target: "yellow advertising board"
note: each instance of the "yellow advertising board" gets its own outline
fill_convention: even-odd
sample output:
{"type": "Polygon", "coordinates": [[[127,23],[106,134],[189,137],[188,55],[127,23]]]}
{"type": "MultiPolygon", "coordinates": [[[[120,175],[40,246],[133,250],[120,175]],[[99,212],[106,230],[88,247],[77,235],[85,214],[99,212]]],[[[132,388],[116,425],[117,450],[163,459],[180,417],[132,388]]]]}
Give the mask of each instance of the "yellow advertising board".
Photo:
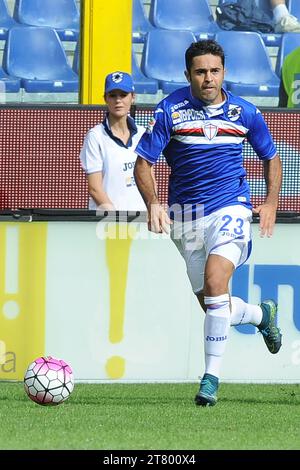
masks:
{"type": "Polygon", "coordinates": [[[22,379],[28,364],[36,357],[43,355],[45,350],[45,301],[46,279],[46,251],[47,223],[41,223],[34,225],[23,223],[8,223],[0,223],[0,248],[2,255],[0,261],[0,303],[1,307],[0,324],[1,339],[0,360],[0,379],[13,379],[18,380],[22,379]]]}

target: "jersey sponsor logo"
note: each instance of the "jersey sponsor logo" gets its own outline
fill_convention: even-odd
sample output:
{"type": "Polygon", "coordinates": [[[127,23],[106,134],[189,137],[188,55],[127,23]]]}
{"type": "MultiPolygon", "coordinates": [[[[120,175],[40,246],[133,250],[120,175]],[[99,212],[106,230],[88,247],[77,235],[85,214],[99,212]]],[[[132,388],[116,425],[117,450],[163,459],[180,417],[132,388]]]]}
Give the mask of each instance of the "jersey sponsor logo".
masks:
{"type": "Polygon", "coordinates": [[[240,106],[236,105],[229,105],[228,118],[232,121],[237,121],[239,118],[241,114],[242,109],[240,106]]]}
{"type": "Polygon", "coordinates": [[[171,110],[171,112],[173,112],[182,107],[186,106],[189,102],[188,100],[183,100],[185,101],[176,104],[170,108],[171,110]]]}
{"type": "Polygon", "coordinates": [[[127,176],[125,179],[126,188],[127,187],[136,186],[135,180],[133,176],[127,176]]]}
{"type": "Polygon", "coordinates": [[[150,120],[147,125],[146,130],[145,132],[149,134],[151,134],[153,132],[153,128],[156,122],[157,121],[153,118],[151,119],[150,120]]]}
{"type": "Polygon", "coordinates": [[[133,169],[135,165],[135,161],[131,162],[125,162],[123,167],[123,171],[133,170],[131,169],[133,169]]]}
{"type": "Polygon", "coordinates": [[[171,119],[172,117],[173,124],[177,124],[181,122],[196,121],[205,119],[205,116],[202,110],[196,110],[191,108],[189,109],[180,110],[171,114],[171,119]]]}
{"type": "Polygon", "coordinates": [[[206,123],[203,128],[204,134],[205,135],[207,139],[212,140],[217,136],[219,127],[211,123],[206,123]]]}
{"type": "Polygon", "coordinates": [[[181,122],[181,117],[179,112],[177,111],[176,111],[171,114],[171,117],[173,124],[177,124],[181,122]]]}

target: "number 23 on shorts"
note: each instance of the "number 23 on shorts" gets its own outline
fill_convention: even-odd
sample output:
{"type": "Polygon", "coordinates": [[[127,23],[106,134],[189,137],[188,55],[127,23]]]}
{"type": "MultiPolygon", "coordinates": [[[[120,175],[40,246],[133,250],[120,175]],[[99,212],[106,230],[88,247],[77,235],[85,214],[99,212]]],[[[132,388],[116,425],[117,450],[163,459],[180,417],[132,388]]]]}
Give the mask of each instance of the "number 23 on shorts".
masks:
{"type": "Polygon", "coordinates": [[[243,231],[244,219],[240,218],[233,218],[232,216],[228,215],[224,215],[222,218],[223,223],[219,231],[222,232],[233,232],[234,234],[239,236],[243,234],[243,231]]]}

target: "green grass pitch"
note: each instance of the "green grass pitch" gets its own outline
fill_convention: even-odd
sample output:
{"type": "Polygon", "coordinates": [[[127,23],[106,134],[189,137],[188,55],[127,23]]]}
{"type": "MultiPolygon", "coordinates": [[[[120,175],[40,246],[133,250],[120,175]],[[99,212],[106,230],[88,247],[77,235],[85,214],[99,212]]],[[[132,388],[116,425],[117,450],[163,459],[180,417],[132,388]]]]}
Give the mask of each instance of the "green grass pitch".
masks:
{"type": "Polygon", "coordinates": [[[160,450],[179,449],[183,450],[222,449],[300,449],[300,385],[289,385],[221,384],[219,392],[219,402],[215,407],[209,408],[196,407],[193,401],[198,385],[192,384],[76,384],[73,394],[64,404],[54,407],[43,407],[32,402],[25,394],[22,383],[14,383],[0,382],[0,412],[1,420],[0,449],[63,449],[160,450]]]}

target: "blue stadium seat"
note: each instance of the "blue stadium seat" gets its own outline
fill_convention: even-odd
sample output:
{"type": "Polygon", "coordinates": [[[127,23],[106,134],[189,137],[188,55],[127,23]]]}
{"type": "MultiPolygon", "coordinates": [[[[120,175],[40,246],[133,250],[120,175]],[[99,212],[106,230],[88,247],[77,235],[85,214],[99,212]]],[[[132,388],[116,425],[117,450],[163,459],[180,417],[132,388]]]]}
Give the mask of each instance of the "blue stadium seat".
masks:
{"type": "Polygon", "coordinates": [[[143,4],[140,2],[143,0],[133,0],[132,9],[132,42],[137,43],[144,43],[145,39],[148,32],[153,29],[153,27],[147,18],[145,12],[143,4]]]}
{"type": "Polygon", "coordinates": [[[152,94],[156,94],[158,90],[158,84],[157,80],[146,77],[141,71],[137,63],[136,58],[134,52],[132,54],[132,76],[135,88],[135,92],[139,94],[145,94],[143,93],[152,94]]]}
{"type": "Polygon", "coordinates": [[[5,39],[7,36],[8,30],[13,27],[17,25],[16,21],[9,15],[8,9],[7,7],[6,0],[0,0],[0,39],[5,39]]]}
{"type": "Polygon", "coordinates": [[[278,53],[276,65],[276,73],[280,78],[281,70],[285,56],[287,55],[295,49],[299,47],[300,47],[300,33],[284,33],[283,36],[281,46],[278,53]]]}
{"type": "Polygon", "coordinates": [[[3,60],[3,69],[10,75],[21,79],[21,86],[28,92],[74,92],[78,91],[78,77],[68,63],[66,55],[60,40],[54,29],[43,27],[31,27],[29,26],[25,28],[21,26],[10,29],[5,46],[3,60]]]}
{"type": "Polygon", "coordinates": [[[294,16],[300,21],[300,4],[299,0],[289,0],[289,9],[290,13],[294,16]]]}
{"type": "Polygon", "coordinates": [[[260,35],[254,32],[224,31],[216,35],[216,40],[220,43],[224,50],[225,54],[225,63],[226,73],[225,77],[228,89],[235,94],[243,96],[270,96],[274,97],[278,96],[279,84],[279,79],[273,71],[270,60],[263,41],[260,35]],[[237,44],[239,47],[233,48],[233,44],[237,44]]]}
{"type": "Polygon", "coordinates": [[[181,7],[177,6],[175,8],[174,0],[152,0],[150,10],[150,20],[157,28],[173,30],[188,30],[193,32],[197,36],[204,38],[213,37],[214,35],[219,29],[214,19],[208,0],[185,0],[181,7]]]}
{"type": "Polygon", "coordinates": [[[79,12],[76,4],[76,0],[16,0],[14,11],[14,18],[20,23],[32,26],[44,26],[54,28],[58,33],[61,40],[68,41],[74,41],[78,39],[79,31],[79,12]]]}
{"type": "Polygon", "coordinates": [[[148,77],[158,80],[159,86],[164,93],[170,93],[179,88],[188,85],[184,75],[185,65],[185,52],[191,43],[196,41],[194,34],[189,31],[177,31],[156,29],[148,33],[142,56],[142,62],[141,67],[144,74],[148,77]]]}
{"type": "MultiPolygon", "coordinates": [[[[282,34],[268,33],[258,33],[261,35],[266,46],[275,47],[276,47],[280,46],[282,34]]],[[[273,19],[273,15],[272,10],[270,6],[270,0],[256,0],[257,6],[261,9],[269,16],[272,21],[273,19]]],[[[240,1],[238,0],[219,0],[218,6],[227,3],[237,3],[240,1]]]]}
{"type": "Polygon", "coordinates": [[[2,92],[9,93],[13,92],[15,93],[19,92],[21,84],[19,79],[10,76],[6,74],[2,67],[0,67],[0,93],[4,93],[2,92]]]}

